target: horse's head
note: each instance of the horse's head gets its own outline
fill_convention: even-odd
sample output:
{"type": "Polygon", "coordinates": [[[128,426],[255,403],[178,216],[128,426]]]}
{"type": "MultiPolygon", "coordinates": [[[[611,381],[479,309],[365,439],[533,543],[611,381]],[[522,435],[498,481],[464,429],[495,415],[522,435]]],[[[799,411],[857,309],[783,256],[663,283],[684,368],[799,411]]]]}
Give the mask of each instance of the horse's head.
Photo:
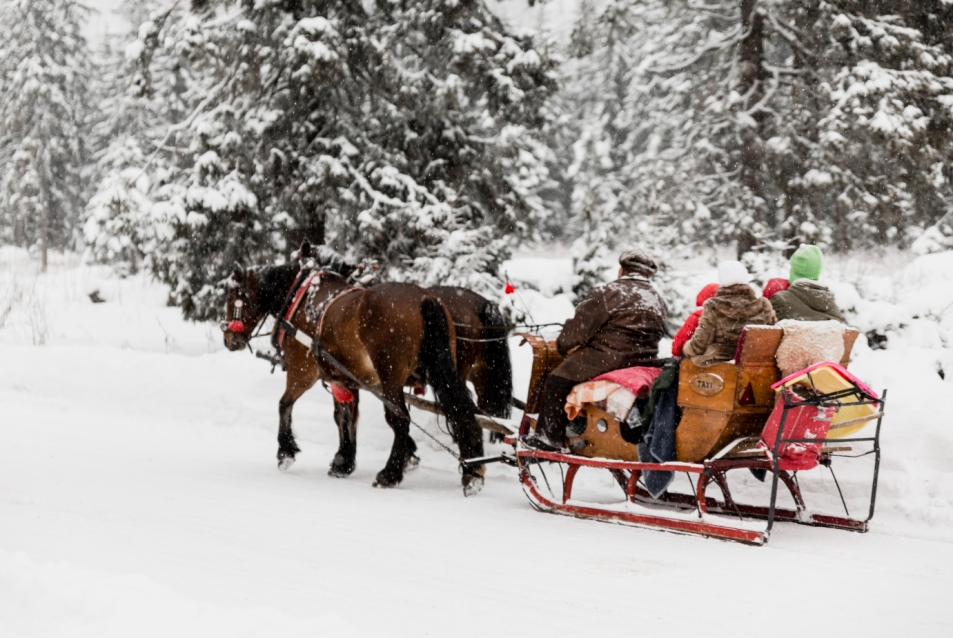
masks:
{"type": "Polygon", "coordinates": [[[237,266],[228,281],[228,289],[226,297],[226,313],[225,320],[220,324],[224,334],[224,345],[228,350],[235,351],[245,349],[254,331],[264,317],[265,311],[259,302],[259,293],[256,272],[250,269],[246,271],[237,266]]]}

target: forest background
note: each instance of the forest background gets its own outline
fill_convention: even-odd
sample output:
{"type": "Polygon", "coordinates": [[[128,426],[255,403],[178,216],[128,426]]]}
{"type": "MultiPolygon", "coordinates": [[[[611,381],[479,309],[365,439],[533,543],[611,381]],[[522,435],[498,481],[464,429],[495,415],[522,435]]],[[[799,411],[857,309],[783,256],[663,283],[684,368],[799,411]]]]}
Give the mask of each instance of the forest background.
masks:
{"type": "MultiPolygon", "coordinates": [[[[218,319],[226,279],[234,266],[286,262],[303,239],[327,244],[354,259],[377,259],[389,280],[465,285],[495,297],[503,290],[503,264],[516,246],[539,242],[565,245],[573,257],[572,293],[578,295],[605,277],[621,247],[643,243],[661,262],[660,286],[680,293],[678,259],[701,252],[715,259],[729,247],[762,281],[801,242],[817,243],[829,253],[895,249],[925,254],[953,247],[953,0],[552,0],[530,8],[526,0],[199,0],[120,2],[103,37],[85,37],[107,22],[74,0],[0,0],[0,24],[10,25],[0,49],[0,241],[30,249],[44,268],[49,250],[71,250],[130,274],[144,269],[172,288],[171,300],[191,319],[218,319]]],[[[692,300],[688,294],[669,294],[675,320],[692,300]]]]}

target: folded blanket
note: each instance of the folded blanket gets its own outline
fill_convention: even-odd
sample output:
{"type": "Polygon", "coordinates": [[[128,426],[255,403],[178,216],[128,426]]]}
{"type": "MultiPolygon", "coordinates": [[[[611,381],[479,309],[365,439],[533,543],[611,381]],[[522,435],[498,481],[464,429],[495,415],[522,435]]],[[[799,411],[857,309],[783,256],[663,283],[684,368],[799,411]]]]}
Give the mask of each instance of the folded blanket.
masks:
{"type": "Polygon", "coordinates": [[[643,397],[647,395],[653,383],[660,373],[662,368],[654,367],[638,366],[611,371],[595,378],[594,381],[606,380],[616,383],[627,389],[638,397],[643,397]]]}
{"type": "Polygon", "coordinates": [[[621,421],[626,419],[637,397],[647,396],[653,382],[660,372],[660,368],[633,367],[613,371],[599,376],[592,380],[576,385],[567,397],[565,408],[568,418],[572,420],[578,417],[586,404],[591,404],[608,412],[621,421]]]}
{"type": "Polygon", "coordinates": [[[586,404],[591,404],[608,412],[620,420],[624,419],[635,400],[636,396],[631,392],[614,382],[602,380],[598,381],[595,380],[576,385],[567,397],[565,406],[565,410],[569,420],[573,420],[581,414],[586,404]]]}

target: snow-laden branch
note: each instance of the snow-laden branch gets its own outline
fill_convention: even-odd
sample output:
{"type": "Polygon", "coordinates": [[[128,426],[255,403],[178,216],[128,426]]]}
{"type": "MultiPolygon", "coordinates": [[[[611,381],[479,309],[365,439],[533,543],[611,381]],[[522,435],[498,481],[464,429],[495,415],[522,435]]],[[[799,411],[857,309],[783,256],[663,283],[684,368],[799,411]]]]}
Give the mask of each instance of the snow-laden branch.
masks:
{"type": "Polygon", "coordinates": [[[742,30],[741,25],[737,25],[733,30],[737,33],[730,35],[718,42],[707,44],[696,54],[688,60],[677,64],[666,67],[658,67],[645,69],[650,73],[661,74],[677,72],[685,69],[695,64],[706,55],[712,52],[723,50],[735,45],[749,35],[750,30],[742,30]]]}
{"type": "Polygon", "coordinates": [[[767,14],[769,20],[777,33],[779,33],[789,44],[808,60],[816,60],[815,54],[804,47],[794,27],[782,24],[781,20],[772,12],[768,11],[767,14]]]}
{"type": "Polygon", "coordinates": [[[720,13],[714,9],[719,8],[715,5],[703,5],[689,1],[686,5],[693,11],[705,14],[717,18],[727,20],[737,20],[739,17],[736,7],[721,7],[727,13],[720,13]]]}
{"type": "Polygon", "coordinates": [[[184,129],[191,125],[194,121],[208,106],[213,100],[217,98],[220,92],[229,83],[229,79],[227,76],[217,85],[211,89],[208,95],[185,120],[169,126],[165,135],[143,166],[139,176],[135,179],[141,178],[157,155],[164,147],[172,134],[176,132],[184,129]]]}
{"type": "Polygon", "coordinates": [[[763,107],[774,95],[780,83],[780,75],[777,71],[773,71],[773,82],[764,95],[758,102],[744,112],[746,114],[750,116],[760,111],[768,112],[770,110],[763,107]]]}

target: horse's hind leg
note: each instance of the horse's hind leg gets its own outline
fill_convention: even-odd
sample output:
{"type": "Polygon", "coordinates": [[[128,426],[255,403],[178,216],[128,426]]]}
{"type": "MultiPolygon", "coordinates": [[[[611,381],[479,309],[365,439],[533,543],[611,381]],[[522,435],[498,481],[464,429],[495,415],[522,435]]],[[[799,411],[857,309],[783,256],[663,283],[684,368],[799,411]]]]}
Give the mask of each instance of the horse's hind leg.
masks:
{"type": "Polygon", "coordinates": [[[353,400],[349,403],[334,401],[334,416],[339,432],[339,448],[330,467],[329,475],[342,478],[350,475],[356,467],[356,437],[359,395],[357,390],[352,389],[353,400]]]}
{"type": "MultiPolygon", "coordinates": [[[[463,460],[483,457],[483,444],[482,431],[477,423],[475,415],[476,410],[466,386],[453,362],[448,318],[443,307],[435,300],[426,299],[420,304],[424,326],[424,336],[420,351],[420,359],[427,371],[429,382],[433,388],[439,404],[446,416],[463,460]]],[[[469,496],[477,493],[483,488],[485,465],[462,464],[462,481],[464,494],[469,496]]]]}
{"type": "MultiPolygon", "coordinates": [[[[483,434],[475,419],[475,411],[465,384],[459,378],[449,374],[443,377],[432,374],[431,381],[439,403],[446,416],[462,459],[483,457],[483,434]]],[[[462,482],[465,496],[476,495],[483,488],[485,469],[484,465],[474,466],[463,464],[462,469],[462,482]]]]}
{"type": "Polygon", "coordinates": [[[403,414],[385,405],[385,418],[394,432],[394,440],[391,452],[386,465],[378,474],[374,483],[374,487],[394,487],[402,481],[405,469],[413,469],[419,461],[415,455],[416,445],[409,433],[410,422],[406,406],[403,399],[402,389],[399,385],[396,389],[385,390],[384,395],[387,400],[398,407],[403,407],[403,414]]]}

